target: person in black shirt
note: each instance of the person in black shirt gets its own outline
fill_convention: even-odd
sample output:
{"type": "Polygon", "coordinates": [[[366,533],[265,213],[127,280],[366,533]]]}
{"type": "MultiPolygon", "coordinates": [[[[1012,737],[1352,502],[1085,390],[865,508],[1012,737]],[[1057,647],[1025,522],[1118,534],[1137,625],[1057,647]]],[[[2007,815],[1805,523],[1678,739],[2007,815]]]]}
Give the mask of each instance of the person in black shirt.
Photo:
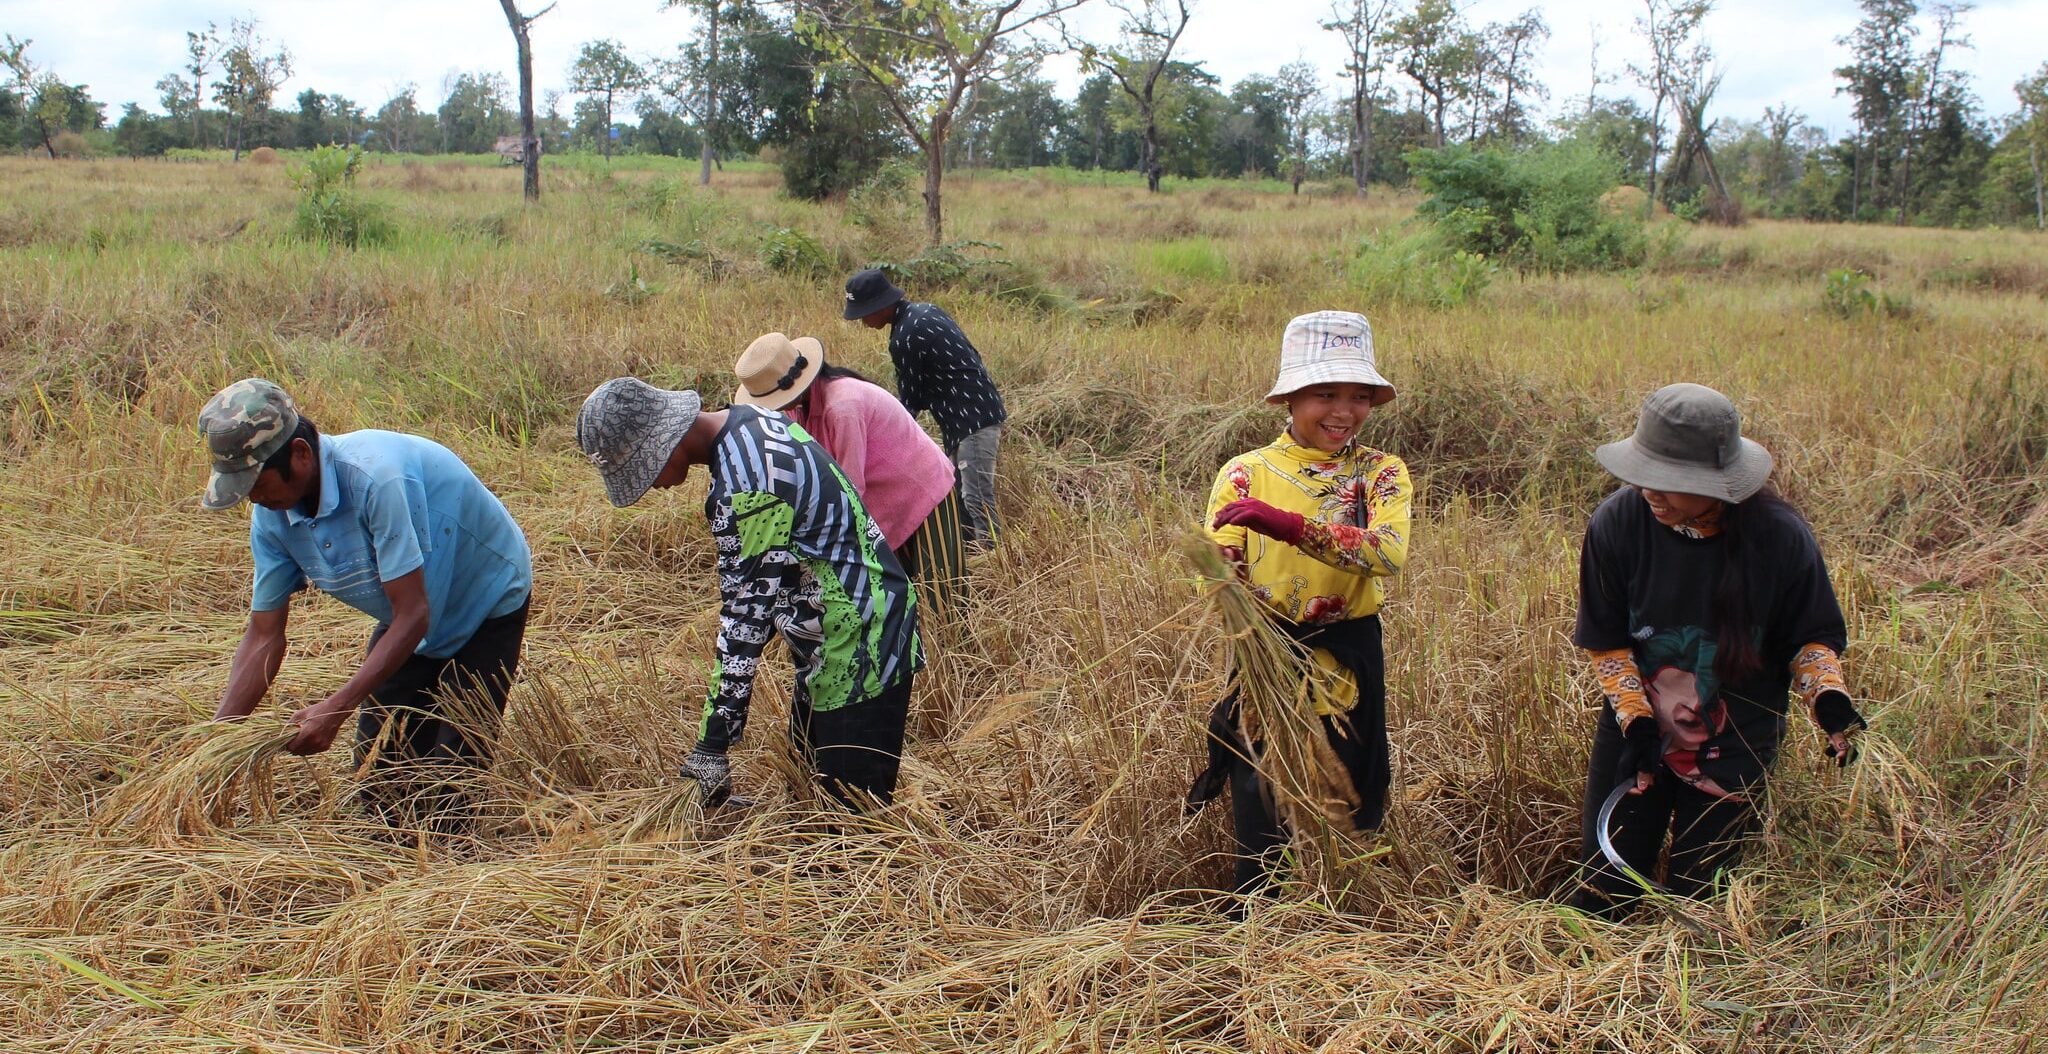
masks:
{"type": "Polygon", "coordinates": [[[1846,628],[1817,543],[1804,519],[1766,485],[1773,461],[1765,448],[1740,436],[1740,415],[1725,395],[1695,384],[1677,384],[1658,390],[1644,403],[1634,435],[1597,449],[1598,462],[1625,483],[1593,512],[1582,547],[1580,601],[1573,642],[1589,652],[1606,701],[1596,725],[1585,789],[1580,879],[1571,902],[1585,911],[1609,915],[1631,903],[1670,836],[1669,888],[1680,896],[1703,897],[1739,855],[1740,839],[1757,827],[1755,803],[1779,749],[1789,694],[1796,694],[1827,738],[1826,753],[1844,765],[1854,755],[1849,736],[1863,725],[1843,680],[1839,654],[1846,648],[1846,628]],[[1601,848],[1601,814],[1612,803],[1606,831],[1613,853],[1601,848]]]}
{"type": "Polygon", "coordinates": [[[853,274],[846,284],[844,319],[858,320],[871,329],[891,327],[889,350],[895,369],[900,400],[913,416],[928,409],[940,428],[943,447],[954,463],[965,514],[968,546],[981,550],[994,542],[997,529],[994,488],[996,453],[1007,410],[975,347],[953,319],[935,304],[909,302],[878,267],[853,274]]]}

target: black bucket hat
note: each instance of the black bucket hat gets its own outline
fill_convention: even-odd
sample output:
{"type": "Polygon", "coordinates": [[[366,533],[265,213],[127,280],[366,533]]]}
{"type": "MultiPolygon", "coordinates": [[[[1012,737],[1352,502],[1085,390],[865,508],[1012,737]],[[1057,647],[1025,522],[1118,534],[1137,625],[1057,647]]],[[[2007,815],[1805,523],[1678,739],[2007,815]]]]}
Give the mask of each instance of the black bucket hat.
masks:
{"type": "Polygon", "coordinates": [[[894,285],[880,268],[869,268],[856,273],[846,282],[844,320],[857,320],[894,305],[905,298],[903,291],[894,285]]]}

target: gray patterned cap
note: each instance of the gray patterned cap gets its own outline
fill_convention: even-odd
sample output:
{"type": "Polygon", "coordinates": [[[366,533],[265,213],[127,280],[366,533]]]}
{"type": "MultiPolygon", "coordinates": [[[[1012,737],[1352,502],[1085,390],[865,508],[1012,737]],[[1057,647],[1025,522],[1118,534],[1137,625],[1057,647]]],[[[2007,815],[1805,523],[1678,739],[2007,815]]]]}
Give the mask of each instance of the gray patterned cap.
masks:
{"type": "Polygon", "coordinates": [[[701,400],[697,392],[663,390],[631,376],[609,380],[593,391],[580,409],[576,430],[577,444],[602,475],[609,499],[617,508],[635,504],[654,483],[701,410],[701,400]]]}
{"type": "Polygon", "coordinates": [[[257,377],[236,381],[213,396],[199,412],[198,426],[212,457],[212,474],[202,498],[202,506],[214,512],[234,507],[246,498],[265,462],[288,444],[299,424],[299,413],[289,395],[275,383],[257,377]]]}

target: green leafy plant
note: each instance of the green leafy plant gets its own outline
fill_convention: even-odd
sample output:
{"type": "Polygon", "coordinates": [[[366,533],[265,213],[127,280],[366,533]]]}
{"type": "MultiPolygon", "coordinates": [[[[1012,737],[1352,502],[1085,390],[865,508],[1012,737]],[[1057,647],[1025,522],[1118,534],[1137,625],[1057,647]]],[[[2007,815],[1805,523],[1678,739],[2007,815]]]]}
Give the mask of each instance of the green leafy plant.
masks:
{"type": "Polygon", "coordinates": [[[1640,264],[1648,247],[1640,220],[1603,207],[1601,197],[1618,185],[1619,165],[1612,157],[1587,145],[1568,142],[1519,152],[1458,146],[1409,152],[1405,159],[1429,197],[1417,210],[1434,223],[1450,247],[1529,268],[1554,271],[1607,270],[1640,264]]]}
{"type": "Polygon", "coordinates": [[[800,276],[817,277],[837,271],[835,262],[819,242],[807,234],[793,228],[778,227],[772,229],[764,236],[758,252],[761,262],[771,270],[780,273],[800,276]]]}
{"type": "Polygon", "coordinates": [[[1499,266],[1479,252],[1450,248],[1438,230],[1425,229],[1401,235],[1390,234],[1363,239],[1346,265],[1347,277],[1370,301],[1424,304],[1436,308],[1458,307],[1481,297],[1499,271],[1499,266]]]}
{"type": "Polygon", "coordinates": [[[290,177],[299,194],[292,230],[300,239],[354,248],[378,244],[389,239],[390,226],[379,206],[359,196],[353,184],[363,163],[364,155],[360,146],[317,146],[304,163],[291,167],[290,177]]]}
{"type": "Polygon", "coordinates": [[[1901,295],[1896,295],[1871,287],[1872,276],[1867,272],[1853,268],[1837,268],[1827,272],[1821,298],[1821,305],[1828,314],[1845,319],[1866,316],[1880,316],[1888,318],[1910,318],[1914,310],[1909,299],[1901,295]]]}

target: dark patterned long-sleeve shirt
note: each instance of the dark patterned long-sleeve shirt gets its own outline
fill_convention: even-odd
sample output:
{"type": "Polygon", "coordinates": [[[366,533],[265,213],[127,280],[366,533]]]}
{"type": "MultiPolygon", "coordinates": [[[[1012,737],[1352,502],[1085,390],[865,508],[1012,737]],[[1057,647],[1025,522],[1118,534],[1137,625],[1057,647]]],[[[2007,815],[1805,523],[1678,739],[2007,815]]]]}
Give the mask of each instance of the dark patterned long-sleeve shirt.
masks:
{"type": "Polygon", "coordinates": [[[717,548],[722,604],[716,670],[699,729],[699,747],[720,753],[741,738],[761,653],[778,631],[787,642],[798,679],[815,710],[827,711],[869,699],[910,675],[922,662],[913,595],[904,572],[839,467],[803,429],[779,414],[736,404],[716,441],[706,511],[717,548]]]}
{"type": "Polygon", "coordinates": [[[951,316],[933,304],[904,302],[892,325],[889,348],[896,374],[900,399],[913,416],[929,409],[940,429],[947,450],[956,449],[966,436],[1006,420],[1007,410],[978,352],[951,316]]]}

